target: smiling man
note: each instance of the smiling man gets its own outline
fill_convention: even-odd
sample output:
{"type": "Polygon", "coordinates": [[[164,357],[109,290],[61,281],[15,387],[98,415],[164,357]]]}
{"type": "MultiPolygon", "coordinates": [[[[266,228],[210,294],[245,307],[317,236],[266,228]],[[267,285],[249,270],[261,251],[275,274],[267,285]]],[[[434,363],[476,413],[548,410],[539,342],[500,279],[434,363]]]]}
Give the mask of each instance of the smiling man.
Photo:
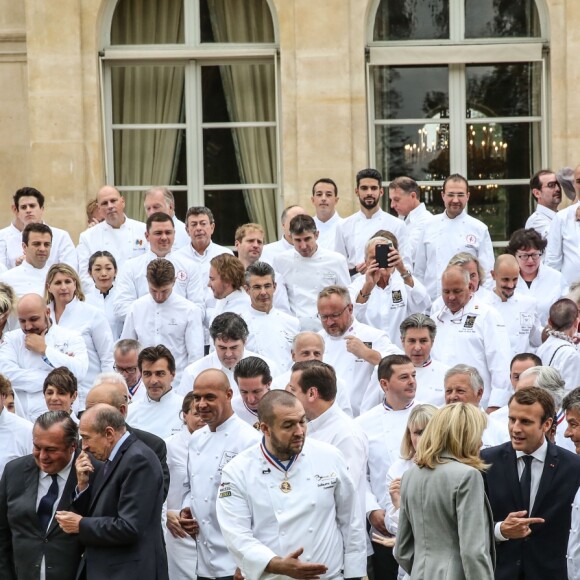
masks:
{"type": "Polygon", "coordinates": [[[255,428],[259,430],[258,414],[257,410],[261,400],[270,390],[272,382],[272,376],[269,368],[267,364],[263,359],[253,356],[244,358],[237,363],[234,372],[234,377],[239,389],[240,397],[235,397],[232,401],[232,406],[236,415],[255,428]]]}

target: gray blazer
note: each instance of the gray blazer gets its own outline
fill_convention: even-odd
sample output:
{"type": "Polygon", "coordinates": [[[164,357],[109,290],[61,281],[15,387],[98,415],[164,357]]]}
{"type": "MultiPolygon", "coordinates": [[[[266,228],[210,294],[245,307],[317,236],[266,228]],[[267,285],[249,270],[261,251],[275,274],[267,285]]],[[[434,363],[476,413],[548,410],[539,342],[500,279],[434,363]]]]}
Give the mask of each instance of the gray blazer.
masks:
{"type": "Polygon", "coordinates": [[[433,470],[414,466],[403,475],[401,487],[401,504],[395,550],[395,557],[401,566],[410,576],[412,580],[494,580],[495,549],[492,513],[484,489],[484,481],[480,472],[449,456],[449,462],[437,465],[433,470]]]}

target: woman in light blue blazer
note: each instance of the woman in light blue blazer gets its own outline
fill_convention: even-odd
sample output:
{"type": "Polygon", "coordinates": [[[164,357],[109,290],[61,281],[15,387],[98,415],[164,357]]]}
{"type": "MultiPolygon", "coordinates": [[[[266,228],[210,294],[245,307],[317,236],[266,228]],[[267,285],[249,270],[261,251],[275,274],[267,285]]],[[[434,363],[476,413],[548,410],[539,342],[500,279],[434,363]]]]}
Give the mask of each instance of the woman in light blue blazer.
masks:
{"type": "Polygon", "coordinates": [[[495,556],[492,513],[485,494],[482,473],[486,467],[479,457],[482,435],[486,425],[486,418],[476,406],[457,402],[438,410],[425,429],[417,450],[416,464],[403,475],[401,486],[401,504],[395,550],[396,559],[412,580],[493,580],[495,556]]]}

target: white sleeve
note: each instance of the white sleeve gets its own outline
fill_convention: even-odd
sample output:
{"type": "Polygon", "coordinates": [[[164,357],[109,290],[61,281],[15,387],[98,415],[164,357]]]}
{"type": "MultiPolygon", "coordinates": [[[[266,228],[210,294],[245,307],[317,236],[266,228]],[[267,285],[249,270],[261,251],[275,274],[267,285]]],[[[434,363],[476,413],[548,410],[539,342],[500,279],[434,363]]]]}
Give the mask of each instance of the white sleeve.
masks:
{"type": "Polygon", "coordinates": [[[64,231],[62,236],[61,241],[59,256],[59,261],[67,264],[77,271],[78,267],[78,260],[74,245],[70,236],[68,232],[64,231]]]}
{"type": "Polygon", "coordinates": [[[120,339],[133,339],[137,340],[138,338],[135,327],[134,322],[134,314],[135,308],[133,304],[130,308],[125,319],[120,339]]]}
{"type": "Polygon", "coordinates": [[[494,256],[493,247],[488,229],[486,226],[482,242],[478,255],[478,259],[485,273],[485,278],[487,282],[493,285],[493,282],[491,276],[491,270],[493,269],[495,260],[494,256]]]}
{"type": "Polygon", "coordinates": [[[113,314],[120,320],[125,320],[131,306],[139,297],[132,271],[129,264],[125,264],[120,270],[119,274],[117,277],[115,286],[117,291],[113,304],[113,314]]]}
{"type": "Polygon", "coordinates": [[[88,267],[89,259],[91,255],[91,251],[89,243],[87,239],[87,231],[80,233],[79,243],[76,250],[78,261],[78,272],[81,279],[83,288],[85,289],[89,289],[95,285],[88,271],[88,267]]]}
{"type": "Polygon", "coordinates": [[[114,350],[114,341],[111,329],[105,315],[99,312],[92,312],[91,335],[92,342],[99,356],[101,372],[109,372],[113,370],[114,362],[113,354],[114,350]]]}
{"type": "Polygon", "coordinates": [[[427,312],[430,310],[432,302],[430,297],[425,287],[422,282],[415,278],[413,280],[414,285],[412,288],[406,285],[405,286],[407,293],[407,311],[408,315],[420,312],[427,312]]]}
{"type": "Polygon", "coordinates": [[[390,485],[394,479],[391,474],[390,469],[386,476],[386,493],[382,504],[385,505],[385,521],[384,519],[385,526],[389,533],[396,535],[398,527],[399,515],[400,510],[394,507],[389,490],[390,485]]]}
{"type": "Polygon", "coordinates": [[[52,347],[47,345],[45,354],[45,358],[49,361],[53,368],[61,366],[66,366],[76,377],[79,382],[83,380],[88,370],[89,360],[86,345],[82,336],[77,333],[71,334],[69,344],[70,352],[64,353],[52,347]]]}
{"type": "Polygon", "coordinates": [[[31,368],[25,368],[21,367],[18,357],[18,353],[22,346],[9,335],[7,335],[4,342],[0,347],[0,366],[2,373],[9,378],[15,391],[20,391],[30,393],[34,393],[39,391],[39,385],[42,385],[47,374],[52,370],[49,364],[45,363],[46,370],[31,368]]]}
{"type": "Polygon", "coordinates": [[[562,220],[556,215],[552,221],[548,234],[546,251],[544,259],[544,263],[560,272],[561,272],[562,260],[562,220]]]}
{"type": "Polygon", "coordinates": [[[488,314],[489,319],[484,330],[485,334],[484,341],[485,355],[488,369],[491,376],[491,389],[488,407],[501,407],[506,405],[512,392],[511,385],[508,380],[510,364],[509,355],[511,348],[504,321],[499,313],[494,310],[490,310],[488,314]]]}
{"type": "Polygon", "coordinates": [[[415,279],[419,279],[426,287],[427,281],[425,280],[425,276],[427,264],[426,247],[423,241],[425,232],[425,228],[423,231],[418,241],[415,258],[414,268],[413,273],[415,279]]]}
{"type": "Polygon", "coordinates": [[[181,395],[184,396],[193,389],[194,376],[194,372],[192,368],[193,365],[188,365],[183,371],[181,380],[176,392],[181,395]]]}
{"type": "Polygon", "coordinates": [[[568,580],[580,580],[580,489],[576,494],[572,505],[571,520],[571,526],[567,549],[567,558],[568,580]]]}
{"type": "Polygon", "coordinates": [[[188,319],[185,336],[188,365],[200,359],[204,356],[204,343],[203,320],[203,316],[200,308],[195,303],[188,313],[188,319]]]}

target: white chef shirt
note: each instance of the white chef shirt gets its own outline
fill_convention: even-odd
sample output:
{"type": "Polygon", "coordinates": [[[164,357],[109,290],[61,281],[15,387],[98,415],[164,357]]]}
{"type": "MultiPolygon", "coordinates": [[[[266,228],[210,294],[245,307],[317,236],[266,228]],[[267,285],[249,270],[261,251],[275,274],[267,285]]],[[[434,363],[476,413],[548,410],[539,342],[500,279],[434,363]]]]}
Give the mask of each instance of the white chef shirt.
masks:
{"type": "Polygon", "coordinates": [[[398,458],[389,468],[386,477],[386,494],[381,504],[385,506],[385,526],[390,534],[396,535],[398,528],[399,516],[400,508],[395,508],[389,490],[391,483],[398,478],[402,478],[403,474],[415,464],[413,459],[408,459],[398,458]]]}
{"type": "Polygon", "coordinates": [[[32,434],[33,424],[27,420],[10,412],[5,406],[0,413],[0,441],[2,442],[0,446],[0,477],[2,476],[5,466],[9,461],[32,453],[32,434]]]}
{"type": "Polygon", "coordinates": [[[268,313],[259,311],[250,306],[247,311],[245,317],[249,330],[249,336],[246,344],[249,349],[261,355],[266,355],[274,360],[280,370],[287,370],[292,364],[291,350],[294,337],[300,330],[300,324],[298,319],[273,307],[268,313]]]}
{"type": "Polygon", "coordinates": [[[476,367],[484,380],[484,392],[481,407],[499,407],[507,403],[512,391],[509,381],[510,356],[511,348],[503,319],[492,306],[482,303],[474,295],[462,310],[454,314],[445,306],[438,312],[432,313],[437,326],[437,336],[431,353],[433,357],[443,363],[452,366],[460,363],[476,367]]]}
{"type": "Polygon", "coordinates": [[[358,276],[348,287],[354,309],[355,316],[359,321],[386,332],[391,342],[402,348],[400,333],[400,324],[411,314],[428,311],[431,305],[431,300],[424,286],[420,281],[415,279],[413,288],[406,284],[398,271],[394,271],[391,275],[388,283],[384,289],[376,285],[371,292],[365,303],[357,303],[356,300],[365,283],[365,276],[358,276]]]}
{"type": "Polygon", "coordinates": [[[283,236],[280,240],[264,245],[260,260],[269,264],[273,267],[273,263],[276,256],[286,251],[293,250],[294,248],[293,244],[289,243],[283,236]]]}
{"type": "MultiPolygon", "coordinates": [[[[482,445],[481,449],[497,446],[510,441],[510,437],[507,424],[498,418],[494,417],[495,413],[489,415],[485,414],[487,421],[487,425],[482,435],[482,445]]],[[[485,413],[485,410],[481,409],[482,413],[485,413]]]]}
{"type": "Polygon", "coordinates": [[[572,505],[571,520],[571,526],[567,550],[567,562],[568,580],[580,580],[580,487],[576,494],[572,505]]]}
{"type": "Polygon", "coordinates": [[[11,286],[14,290],[18,298],[30,293],[34,293],[44,297],[46,282],[46,276],[50,267],[48,263],[42,268],[36,268],[24,260],[20,265],[15,267],[0,274],[0,281],[11,286]]]}
{"type": "Polygon", "coordinates": [[[332,285],[348,286],[350,279],[345,257],[338,253],[319,246],[316,251],[311,257],[305,258],[293,249],[278,255],[274,260],[274,269],[282,274],[287,291],[290,307],[293,313],[299,320],[302,331],[318,331],[322,327],[317,315],[317,300],[319,292],[326,287],[332,285]]]}
{"type": "Polygon", "coordinates": [[[542,205],[537,204],[536,209],[527,220],[525,224],[525,229],[534,229],[545,239],[547,238],[548,232],[556,212],[542,205]]]}
{"type": "Polygon", "coordinates": [[[445,394],[444,377],[447,371],[451,367],[431,358],[423,366],[415,367],[417,387],[416,394],[417,399],[425,403],[431,404],[439,407],[445,404],[445,394]]]}
{"type": "Polygon", "coordinates": [[[172,219],[174,223],[175,233],[175,240],[173,245],[173,249],[177,250],[190,244],[191,244],[191,239],[189,235],[186,230],[186,224],[175,216],[173,216],[172,219]]]}
{"type": "Polygon", "coordinates": [[[83,283],[83,288],[89,288],[94,284],[88,272],[88,264],[90,256],[95,252],[107,250],[115,257],[119,270],[128,259],[139,256],[147,250],[149,245],[145,238],[146,224],[125,216],[125,222],[118,228],[114,228],[104,221],[88,229],[81,233],[77,250],[79,268],[78,272],[83,283]]]}
{"type": "MultiPolygon", "coordinates": [[[[54,263],[66,263],[77,271],[78,263],[75,248],[71,238],[68,232],[62,229],[50,226],[52,233],[52,242],[50,254],[46,264],[50,267],[54,263]]],[[[22,235],[22,231],[18,230],[12,223],[0,231],[0,263],[4,264],[8,269],[14,268],[17,259],[23,256],[22,235]]]]}
{"type": "Polygon", "coordinates": [[[241,396],[235,396],[232,400],[232,407],[236,415],[242,420],[254,428],[259,429],[259,422],[257,410],[253,410],[248,407],[244,402],[241,396]]]}
{"type": "Polygon", "coordinates": [[[567,392],[580,386],[580,353],[573,344],[563,339],[553,336],[549,336],[546,340],[538,349],[536,353],[542,361],[543,365],[552,367],[559,371],[565,383],[565,388],[567,392]]]}
{"type": "Polygon", "coordinates": [[[397,239],[400,253],[405,263],[410,266],[412,262],[411,251],[407,237],[407,231],[403,221],[380,209],[369,218],[360,210],[342,221],[336,228],[336,240],[335,250],[347,258],[348,269],[351,269],[365,260],[365,246],[369,239],[379,230],[386,230],[394,234],[397,239]]]}
{"type": "Polygon", "coordinates": [[[375,367],[363,359],[358,358],[347,351],[346,346],[345,336],[353,336],[358,338],[373,350],[378,351],[382,357],[392,354],[401,354],[401,350],[392,343],[384,332],[361,323],[354,319],[350,328],[341,337],[332,337],[322,330],[318,333],[325,339],[325,349],[323,360],[334,367],[336,374],[342,378],[347,386],[352,412],[355,417],[359,415],[363,398],[371,376],[375,367]]]}
{"type": "Polygon", "coordinates": [[[267,462],[259,445],[253,446],[224,467],[217,503],[217,515],[228,547],[245,577],[266,580],[281,580],[288,577],[264,572],[268,562],[276,556],[283,557],[303,545],[304,551],[300,559],[304,561],[323,562],[328,568],[328,573],[319,575],[321,579],[329,579],[363,577],[366,573],[366,553],[364,525],[359,513],[354,486],[346,468],[343,455],[331,445],[307,437],[302,451],[287,476],[292,490],[285,494],[279,486],[284,479],[283,473],[267,462]]]}
{"type": "Polygon", "coordinates": [[[114,284],[105,296],[94,285],[85,295],[85,302],[97,308],[105,315],[110,328],[115,342],[120,338],[123,326],[123,321],[116,317],[114,313],[114,302],[117,290],[114,284]]]}
{"type": "Polygon", "coordinates": [[[407,232],[412,259],[414,264],[418,245],[422,236],[422,232],[427,223],[435,217],[426,207],[424,203],[420,203],[417,207],[412,210],[404,219],[407,232]]]}
{"type": "Polygon", "coordinates": [[[321,221],[316,215],[313,218],[319,233],[317,240],[318,245],[323,248],[330,250],[335,251],[336,239],[336,227],[345,220],[336,212],[325,222],[321,221]]]}
{"type": "Polygon", "coordinates": [[[213,308],[207,310],[206,314],[207,326],[209,328],[216,317],[225,312],[232,312],[241,316],[245,319],[246,312],[250,307],[251,302],[250,298],[243,289],[233,290],[227,297],[215,300],[215,304],[213,308]]]}
{"type": "Polygon", "coordinates": [[[216,500],[224,488],[219,486],[223,468],[238,454],[259,441],[260,437],[259,432],[234,414],[213,432],[206,426],[192,433],[189,444],[188,455],[188,477],[184,486],[185,493],[181,507],[190,507],[192,514],[199,522],[199,532],[197,538],[198,558],[197,575],[212,578],[233,575],[237,565],[228,550],[217,519],[216,510],[216,500]]]}
{"type": "Polygon", "coordinates": [[[465,209],[460,215],[453,219],[449,218],[445,212],[437,215],[422,227],[422,236],[417,248],[414,272],[415,276],[424,283],[433,301],[441,294],[441,277],[443,272],[447,267],[450,259],[459,252],[467,252],[477,257],[486,275],[492,270],[494,263],[494,255],[488,228],[484,223],[468,215],[465,209]]]}
{"type": "Polygon", "coordinates": [[[544,260],[545,264],[561,272],[567,284],[569,285],[578,280],[580,269],[580,221],[576,221],[576,211],[579,206],[579,201],[559,211],[555,216],[549,230],[547,238],[548,243],[544,260]]]}
{"type": "Polygon", "coordinates": [[[143,347],[154,346],[164,344],[171,352],[175,359],[176,367],[175,385],[179,384],[183,370],[187,365],[195,362],[203,357],[203,325],[201,309],[196,305],[173,292],[166,301],[160,304],[154,301],[150,294],[143,296],[134,302],[130,308],[125,321],[121,338],[129,338],[138,340],[143,347]]]}
{"type": "Polygon", "coordinates": [[[164,439],[179,432],[183,423],[180,417],[184,397],[176,393],[174,389],[171,389],[161,397],[159,401],[155,401],[147,395],[143,400],[129,405],[128,409],[127,422],[133,427],[147,431],[156,435],[164,439]]]}

